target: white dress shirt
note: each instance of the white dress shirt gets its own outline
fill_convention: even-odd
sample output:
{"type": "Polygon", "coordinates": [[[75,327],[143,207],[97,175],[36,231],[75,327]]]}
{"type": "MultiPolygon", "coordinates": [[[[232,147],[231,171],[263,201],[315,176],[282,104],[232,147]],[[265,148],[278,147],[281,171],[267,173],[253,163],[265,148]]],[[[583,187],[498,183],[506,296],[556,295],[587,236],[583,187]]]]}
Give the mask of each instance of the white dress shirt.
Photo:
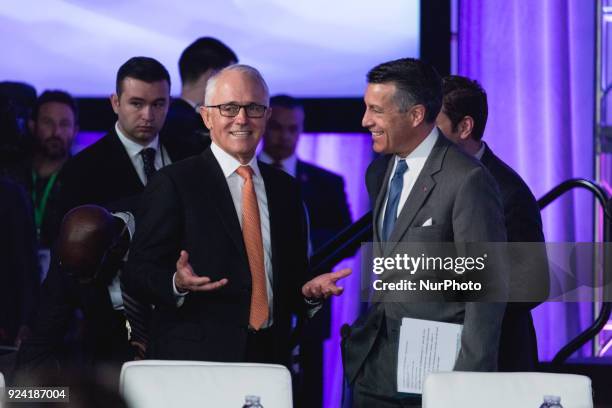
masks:
{"type": "Polygon", "coordinates": [[[407,169],[404,173],[403,178],[403,186],[397,210],[396,218],[400,214],[411,191],[418,177],[438,138],[438,131],[435,126],[427,137],[406,157],[394,156],[394,164],[387,185],[387,194],[383,203],[382,208],[378,222],[379,230],[382,235],[382,227],[385,214],[388,197],[389,188],[399,160],[405,160],[407,165],[407,169]]]}
{"type": "MultiPolygon", "coordinates": [[[[160,146],[158,134],[147,146],[143,146],[127,138],[121,130],[118,121],[115,125],[115,130],[131,161],[133,166],[143,185],[146,185],[146,177],[144,172],[142,155],[139,153],[145,148],[154,148],[156,152],[154,165],[157,170],[171,163],[170,158],[164,148],[160,146]]],[[[121,272],[120,270],[114,280],[109,284],[108,289],[114,310],[123,310],[123,304],[119,282],[119,277],[121,272]]],[[[135,230],[134,220],[132,214],[125,212],[112,214],[118,216],[128,223],[128,227],[131,239],[135,230]]]]}
{"type": "Polygon", "coordinates": [[[481,145],[479,149],[475,154],[474,157],[478,159],[479,161],[481,160],[486,148],[486,144],[485,142],[481,142],[481,145]]]}
{"type": "MultiPolygon", "coordinates": [[[[294,177],[296,177],[297,171],[297,157],[294,153],[292,155],[281,161],[280,162],[282,170],[294,177]]],[[[259,159],[264,163],[272,165],[276,161],[264,151],[262,150],[259,155],[259,159]]]]}
{"type": "Polygon", "coordinates": [[[142,155],[140,154],[143,149],[148,148],[154,148],[156,152],[154,164],[156,171],[167,165],[171,164],[171,160],[164,147],[159,144],[159,135],[156,135],[154,139],[146,146],[141,145],[127,138],[121,130],[118,121],[115,125],[115,130],[129,157],[143,185],[146,185],[146,176],[144,172],[142,155]]]}
{"type": "MultiPolygon", "coordinates": [[[[273,275],[271,259],[271,243],[269,214],[267,197],[264,182],[258,166],[256,156],[253,157],[248,164],[253,169],[253,182],[259,210],[263,245],[267,295],[268,295],[269,319],[261,328],[266,328],[272,326],[273,306],[273,275]]],[[[235,172],[241,165],[239,161],[212,142],[210,149],[221,168],[229,188],[232,199],[241,228],[242,226],[242,189],[244,185],[244,179],[235,172]]],[[[180,293],[174,285],[174,290],[176,295],[181,296],[176,300],[179,307],[183,304],[184,296],[188,293],[180,293]]]]}

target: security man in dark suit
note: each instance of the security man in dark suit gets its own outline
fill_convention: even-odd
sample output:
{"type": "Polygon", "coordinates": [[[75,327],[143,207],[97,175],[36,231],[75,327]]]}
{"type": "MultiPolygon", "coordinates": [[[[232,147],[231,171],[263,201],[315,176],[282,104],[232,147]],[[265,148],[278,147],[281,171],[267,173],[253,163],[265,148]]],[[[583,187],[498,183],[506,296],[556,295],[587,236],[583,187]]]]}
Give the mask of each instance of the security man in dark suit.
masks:
{"type": "MultiPolygon", "coordinates": [[[[260,160],[282,170],[296,178],[308,211],[308,218],[310,226],[310,242],[312,246],[312,252],[315,252],[344,228],[352,223],[342,177],[322,168],[298,159],[296,155],[297,144],[304,127],[304,108],[300,101],[288,95],[278,95],[270,98],[271,114],[263,139],[263,149],[259,156],[260,160]]],[[[302,383],[297,392],[299,396],[296,400],[305,407],[321,407],[323,392],[323,342],[330,337],[331,317],[331,303],[327,302],[323,307],[301,332],[300,346],[302,383]]]]}
{"type": "MultiPolygon", "coordinates": [[[[521,177],[511,168],[494,154],[487,144],[482,141],[488,114],[487,96],[484,90],[477,82],[461,76],[448,76],[443,79],[443,107],[436,120],[437,125],[444,134],[466,152],[480,160],[495,179],[500,189],[504,212],[508,242],[544,242],[540,210],[532,193],[521,177]]],[[[536,335],[530,310],[540,303],[508,303],[501,330],[498,366],[499,371],[536,371],[538,359],[536,335]]],[[[546,267],[532,268],[520,276],[522,285],[537,289],[545,299],[548,288],[548,275],[546,267]]],[[[511,273],[511,278],[519,279],[517,267],[511,273]]]]}
{"type": "Polygon", "coordinates": [[[160,137],[160,130],[164,124],[169,107],[170,77],[164,66],[154,59],[145,57],[134,57],[121,66],[117,74],[116,91],[109,99],[118,119],[114,127],[102,138],[82,151],[67,162],[59,175],[62,215],[72,208],[84,204],[95,204],[107,207],[111,204],[140,194],[152,174],[158,169],[189,155],[170,148],[164,138],[160,137]]]}
{"type": "MultiPolygon", "coordinates": [[[[138,212],[139,195],[156,170],[182,157],[165,146],[158,134],[164,122],[169,105],[170,79],[168,72],[158,61],[147,57],[133,57],[120,67],[117,74],[116,91],[109,99],[118,119],[113,129],[98,141],[70,159],[63,167],[58,177],[59,189],[58,199],[61,217],[77,206],[93,204],[115,211],[128,211],[134,214],[138,212]]],[[[85,360],[100,361],[110,360],[125,361],[130,352],[125,312],[130,312],[126,308],[116,268],[113,275],[93,283],[95,289],[90,290],[91,296],[87,297],[87,305],[83,305],[80,286],[74,284],[58,262],[56,254],[52,254],[52,265],[43,286],[42,302],[38,318],[39,325],[33,336],[33,341],[25,344],[20,352],[20,364],[24,366],[38,364],[37,360],[47,359],[57,351],[57,346],[62,344],[68,322],[77,308],[84,309],[85,328],[104,328],[105,336],[99,336],[89,333],[85,335],[85,360]],[[104,316],[105,325],[100,325],[99,316],[104,316]]],[[[139,327],[143,330],[132,330],[131,344],[141,350],[146,340],[145,328],[139,327]]]]}
{"type": "Polygon", "coordinates": [[[180,97],[172,99],[164,127],[161,132],[162,138],[166,139],[167,146],[192,155],[201,153],[204,149],[210,145],[210,135],[201,118],[199,110],[204,100],[204,96],[207,80],[217,71],[227,66],[239,62],[236,54],[226,45],[217,39],[210,37],[201,37],[189,45],[182,53],[179,60],[179,69],[182,85],[180,97]]]}

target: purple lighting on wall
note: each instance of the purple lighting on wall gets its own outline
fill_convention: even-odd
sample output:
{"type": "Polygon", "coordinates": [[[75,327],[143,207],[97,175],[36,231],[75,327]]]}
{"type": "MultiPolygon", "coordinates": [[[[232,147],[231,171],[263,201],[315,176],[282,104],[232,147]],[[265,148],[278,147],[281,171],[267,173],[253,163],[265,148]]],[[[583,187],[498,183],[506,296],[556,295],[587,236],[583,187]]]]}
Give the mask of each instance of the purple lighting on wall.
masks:
{"type": "MultiPolygon", "coordinates": [[[[576,177],[593,178],[592,147],[593,143],[594,59],[594,3],[579,0],[537,1],[510,0],[497,2],[481,0],[461,0],[459,4],[459,58],[458,73],[478,80],[488,92],[489,118],[484,138],[494,151],[524,178],[536,197],[540,197],[562,181],[576,177]]],[[[572,337],[592,321],[592,304],[541,304],[534,313],[539,341],[540,360],[549,360],[572,337]]],[[[542,212],[546,241],[592,241],[593,199],[585,193],[577,192],[567,195],[542,212]]]]}
{"type": "MultiPolygon", "coordinates": [[[[303,160],[311,162],[343,176],[345,183],[345,190],[349,204],[353,221],[355,221],[369,210],[369,201],[365,187],[365,171],[372,158],[371,139],[370,134],[305,134],[300,137],[297,154],[303,160]]],[[[340,327],[345,323],[352,323],[359,313],[360,301],[359,297],[360,277],[359,252],[355,257],[344,261],[335,268],[351,267],[354,274],[343,280],[344,294],[340,297],[332,299],[332,318],[331,337],[325,342],[324,351],[324,407],[335,408],[340,407],[343,383],[343,373],[340,352],[340,327]]]]}

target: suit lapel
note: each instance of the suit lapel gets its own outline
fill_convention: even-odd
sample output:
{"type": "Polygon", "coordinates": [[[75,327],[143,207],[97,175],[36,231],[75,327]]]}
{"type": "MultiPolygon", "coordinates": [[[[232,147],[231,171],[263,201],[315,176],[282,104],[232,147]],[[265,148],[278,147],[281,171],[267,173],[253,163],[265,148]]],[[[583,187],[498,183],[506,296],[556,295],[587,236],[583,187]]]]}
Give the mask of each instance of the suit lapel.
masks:
{"type": "Polygon", "coordinates": [[[489,168],[491,164],[491,162],[497,158],[489,148],[488,145],[485,145],[485,149],[481,158],[480,161],[485,167],[489,168]]]}
{"type": "MultiPolygon", "coordinates": [[[[377,214],[376,215],[373,220],[374,237],[374,241],[380,245],[381,240],[380,231],[379,225],[381,224],[379,219],[382,213],[382,207],[385,202],[385,199],[387,195],[389,181],[394,164],[393,156],[390,156],[390,160],[387,161],[387,165],[385,173],[383,178],[382,185],[376,198],[373,214],[377,214]]],[[[382,246],[377,249],[382,249],[382,246]]]]}
{"type": "Polygon", "coordinates": [[[201,174],[206,174],[208,177],[202,177],[202,181],[205,185],[204,189],[212,198],[218,215],[226,230],[244,258],[248,265],[247,257],[240,225],[231,194],[224,175],[221,168],[210,149],[206,149],[201,155],[201,162],[204,167],[201,174]]]}
{"type": "Polygon", "coordinates": [[[446,153],[448,146],[443,137],[439,136],[416,181],[400,213],[389,238],[389,242],[395,243],[386,248],[386,252],[391,252],[412,224],[417,213],[420,210],[435,187],[436,183],[433,175],[440,171],[445,153],[446,153]]]}
{"type": "Polygon", "coordinates": [[[143,183],[138,175],[130,158],[124,146],[120,140],[114,129],[108,133],[108,148],[111,153],[107,159],[112,162],[111,167],[115,173],[115,180],[123,180],[126,186],[132,186],[128,189],[131,191],[141,191],[144,187],[143,183]]]}
{"type": "Polygon", "coordinates": [[[296,172],[295,177],[300,185],[307,184],[310,178],[309,172],[307,166],[301,160],[297,160],[296,167],[296,172]]]}

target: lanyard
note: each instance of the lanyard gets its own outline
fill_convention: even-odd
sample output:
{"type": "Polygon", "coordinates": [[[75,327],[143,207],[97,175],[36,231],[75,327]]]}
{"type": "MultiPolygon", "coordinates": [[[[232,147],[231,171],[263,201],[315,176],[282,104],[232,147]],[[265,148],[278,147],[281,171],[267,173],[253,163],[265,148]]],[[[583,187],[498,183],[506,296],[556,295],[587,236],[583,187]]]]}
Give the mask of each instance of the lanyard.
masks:
{"type": "Polygon", "coordinates": [[[37,230],[38,236],[40,236],[40,232],[44,215],[45,213],[47,203],[49,196],[57,177],[57,172],[53,173],[47,182],[42,195],[40,202],[38,202],[36,193],[37,189],[36,187],[37,179],[38,178],[36,173],[33,169],[32,174],[32,181],[33,185],[32,192],[32,200],[34,204],[34,208],[35,222],[37,230]]]}

